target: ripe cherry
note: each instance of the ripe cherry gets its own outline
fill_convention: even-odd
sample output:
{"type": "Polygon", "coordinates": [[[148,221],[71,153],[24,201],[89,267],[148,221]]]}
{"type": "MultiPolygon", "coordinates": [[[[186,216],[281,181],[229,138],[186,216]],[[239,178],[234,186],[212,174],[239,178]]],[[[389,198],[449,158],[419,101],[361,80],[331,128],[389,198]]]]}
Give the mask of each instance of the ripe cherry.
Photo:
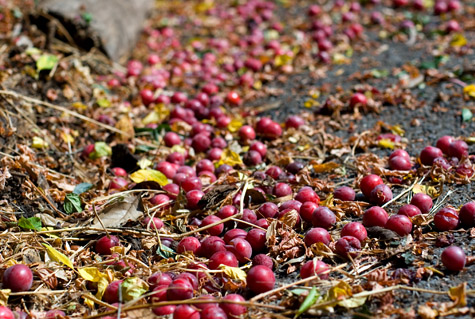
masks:
{"type": "Polygon", "coordinates": [[[366,210],[363,216],[363,225],[366,227],[372,227],[376,226],[383,227],[385,226],[389,218],[388,213],[382,208],[378,206],[374,206],[366,210]]]}
{"type": "Polygon", "coordinates": [[[326,229],[318,227],[314,228],[311,228],[306,234],[304,240],[306,246],[309,247],[314,244],[318,242],[320,242],[328,246],[330,242],[331,238],[330,235],[326,229]]]}
{"type": "Polygon", "coordinates": [[[345,201],[354,201],[356,195],[354,190],[350,187],[346,186],[342,186],[334,191],[334,198],[345,201]]]}
{"type": "Polygon", "coordinates": [[[350,102],[350,107],[354,108],[355,107],[362,106],[366,106],[367,104],[367,99],[365,95],[361,93],[356,93],[351,97],[350,102]]]}
{"type": "Polygon", "coordinates": [[[15,319],[15,317],[13,313],[8,307],[4,306],[0,306],[0,318],[3,319],[15,319]]]}
{"type": "Polygon", "coordinates": [[[466,261],[466,257],[465,253],[460,247],[456,246],[451,246],[446,248],[445,248],[441,255],[441,258],[442,262],[446,268],[452,271],[459,271],[463,269],[465,265],[466,261]]]}
{"type": "Polygon", "coordinates": [[[267,267],[262,265],[252,266],[247,275],[247,287],[252,291],[257,294],[265,292],[273,289],[275,284],[275,277],[273,271],[267,267]]]}
{"type": "Polygon", "coordinates": [[[390,159],[389,160],[389,165],[392,170],[399,170],[406,171],[411,169],[412,165],[411,161],[407,158],[402,156],[396,156],[390,159]]]}
{"type": "Polygon", "coordinates": [[[253,127],[252,127],[248,125],[244,125],[239,129],[238,134],[241,140],[246,141],[253,140],[256,138],[256,134],[253,127]]]}
{"type": "Polygon", "coordinates": [[[352,256],[350,257],[355,258],[360,254],[361,247],[361,242],[356,238],[352,236],[343,236],[345,237],[342,237],[336,242],[335,247],[335,252],[341,256],[344,257],[352,256]]]}
{"type": "Polygon", "coordinates": [[[172,281],[172,282],[169,286],[167,292],[167,300],[173,301],[174,300],[180,300],[191,299],[193,296],[193,287],[189,280],[185,278],[180,278],[172,281]]]}
{"type": "Polygon", "coordinates": [[[405,236],[411,233],[412,229],[412,223],[410,219],[406,216],[404,215],[392,215],[388,220],[385,226],[386,228],[395,232],[400,236],[405,236]]]}
{"type": "MultiPolygon", "coordinates": [[[[200,312],[194,307],[190,305],[186,304],[180,304],[182,305],[177,305],[173,313],[173,319],[200,319],[200,312]]],[[[173,299],[176,300],[184,300],[182,299],[173,299]]]]}
{"type": "Polygon", "coordinates": [[[382,184],[383,184],[383,180],[378,175],[372,174],[364,177],[360,182],[360,188],[365,197],[369,199],[370,197],[371,192],[377,185],[382,184]]]}
{"type": "Polygon", "coordinates": [[[303,279],[317,275],[321,279],[326,280],[329,276],[329,270],[330,270],[327,264],[322,261],[314,259],[314,260],[309,261],[303,265],[300,271],[300,277],[303,279]]]}
{"type": "Polygon", "coordinates": [[[103,300],[108,303],[111,304],[119,302],[119,291],[122,280],[118,280],[110,283],[107,287],[105,291],[103,296],[103,300]]]}
{"type": "Polygon", "coordinates": [[[367,232],[365,228],[361,223],[357,222],[350,222],[343,227],[341,231],[341,235],[342,237],[347,236],[352,236],[356,238],[362,242],[367,238],[367,232]]]}
{"type": "Polygon", "coordinates": [[[228,319],[227,315],[223,309],[219,307],[208,307],[203,310],[202,311],[197,318],[198,319],[228,319]]]}
{"type": "Polygon", "coordinates": [[[436,143],[436,147],[440,149],[443,153],[448,154],[449,146],[453,141],[454,143],[454,138],[451,136],[447,136],[447,135],[439,138],[436,143]]]}
{"type": "Polygon", "coordinates": [[[267,148],[266,145],[261,142],[257,141],[252,144],[251,145],[249,149],[250,151],[254,151],[258,152],[261,156],[261,158],[263,158],[265,157],[267,152],[267,148]]]}
{"type": "Polygon", "coordinates": [[[459,221],[459,217],[457,212],[454,208],[446,207],[441,209],[434,215],[434,223],[437,229],[441,231],[445,231],[452,230],[456,228],[457,228],[459,221]]]}
{"type": "Polygon", "coordinates": [[[422,193],[416,193],[412,198],[410,204],[417,206],[420,210],[422,214],[428,214],[431,209],[433,205],[433,203],[432,199],[429,195],[422,193]]]}
{"type": "Polygon", "coordinates": [[[421,214],[421,213],[420,209],[416,206],[411,204],[407,204],[399,208],[398,213],[400,215],[404,215],[408,217],[413,217],[417,215],[421,214]]]}
{"type": "Polygon", "coordinates": [[[104,236],[102,237],[96,242],[95,247],[96,252],[103,255],[108,255],[112,254],[111,249],[112,247],[119,246],[120,244],[119,238],[113,235],[108,236],[104,236]]]}
{"type": "MultiPolygon", "coordinates": [[[[234,319],[241,318],[241,316],[247,312],[247,310],[246,306],[234,303],[220,303],[220,308],[224,310],[229,319],[234,319]]],[[[224,297],[224,300],[227,300],[239,302],[243,302],[246,300],[241,295],[237,294],[229,294],[224,297]]]]}
{"type": "Polygon", "coordinates": [[[443,156],[443,152],[439,148],[430,146],[427,146],[421,151],[420,156],[420,160],[423,165],[431,166],[433,162],[437,157],[441,157],[443,156]]]}
{"type": "Polygon", "coordinates": [[[227,102],[232,105],[235,106],[241,104],[241,99],[238,93],[233,91],[229,92],[226,98],[227,102]]]}
{"type": "Polygon", "coordinates": [[[271,269],[273,269],[274,265],[272,258],[264,254],[259,254],[255,256],[254,257],[252,260],[252,265],[254,266],[258,265],[262,265],[267,267],[271,269]]]}
{"type": "Polygon", "coordinates": [[[448,150],[448,154],[449,156],[458,158],[459,160],[463,157],[467,157],[468,155],[468,145],[465,141],[459,140],[457,140],[449,144],[448,150]]]}
{"type": "Polygon", "coordinates": [[[265,202],[258,210],[258,214],[260,217],[267,218],[274,218],[278,212],[279,211],[279,207],[275,204],[271,202],[265,202]]]}
{"type": "Polygon", "coordinates": [[[239,263],[236,257],[232,252],[228,251],[218,251],[211,256],[209,260],[209,264],[208,265],[211,270],[217,270],[221,264],[232,267],[238,267],[239,263]]]}
{"type": "Polygon", "coordinates": [[[248,232],[248,233],[245,239],[251,244],[252,249],[254,253],[261,252],[266,246],[266,232],[260,229],[254,228],[248,232]]]}
{"type": "Polygon", "coordinates": [[[227,250],[228,250],[234,254],[240,263],[245,263],[249,260],[252,255],[252,248],[248,241],[243,238],[237,238],[230,240],[229,245],[226,245],[227,250]]]}
{"type": "MultiPolygon", "coordinates": [[[[224,228],[224,224],[222,223],[220,224],[219,224],[207,229],[206,230],[207,233],[213,236],[217,236],[221,234],[223,232],[224,228]]],[[[204,218],[201,226],[203,227],[221,221],[221,218],[218,217],[214,215],[211,215],[204,218]]]]}
{"type": "Polygon", "coordinates": [[[307,186],[300,189],[296,195],[294,199],[302,203],[309,202],[313,202],[317,204],[318,205],[320,201],[320,198],[312,188],[307,186]]]}
{"type": "Polygon", "coordinates": [[[392,199],[393,195],[391,189],[385,184],[379,184],[371,191],[370,196],[370,202],[377,205],[382,205],[386,203],[392,199]]]}
{"type": "Polygon", "coordinates": [[[234,228],[236,229],[231,229],[226,232],[223,238],[225,243],[228,244],[229,244],[232,239],[237,238],[245,238],[247,235],[247,231],[243,230],[244,229],[234,228]]]}
{"type": "Polygon", "coordinates": [[[211,236],[206,238],[201,242],[201,248],[199,251],[199,255],[205,257],[209,258],[215,253],[221,251],[226,251],[225,245],[225,241],[219,237],[215,236],[211,236]]]}
{"type": "Polygon", "coordinates": [[[290,186],[288,184],[284,183],[278,183],[274,186],[273,190],[273,194],[278,198],[287,196],[292,194],[292,190],[290,186]]]}
{"type": "Polygon", "coordinates": [[[472,201],[462,206],[459,212],[459,216],[460,222],[463,227],[468,228],[475,226],[475,202],[472,201]]]}
{"type": "Polygon", "coordinates": [[[299,116],[293,115],[295,116],[291,116],[286,120],[285,124],[286,128],[292,128],[290,127],[297,129],[301,126],[305,124],[305,122],[303,118],[299,116]]]}
{"type": "Polygon", "coordinates": [[[3,277],[3,288],[7,289],[11,289],[12,292],[16,292],[27,291],[31,288],[33,281],[33,274],[29,267],[23,264],[17,264],[12,266],[11,266],[4,272],[3,277]]]}
{"type": "Polygon", "coordinates": [[[159,218],[157,217],[153,217],[151,218],[148,216],[144,218],[143,223],[145,227],[149,227],[152,229],[156,230],[161,229],[164,225],[163,221],[159,218]]]}
{"type": "Polygon", "coordinates": [[[177,252],[181,254],[185,252],[186,251],[190,251],[196,254],[199,250],[201,246],[201,244],[199,240],[195,237],[184,237],[179,243],[177,247],[177,252]]]}
{"type": "Polygon", "coordinates": [[[336,217],[334,213],[327,207],[324,206],[320,206],[315,209],[312,215],[312,223],[314,227],[322,227],[320,228],[328,229],[332,227],[336,222],[336,217]]]}

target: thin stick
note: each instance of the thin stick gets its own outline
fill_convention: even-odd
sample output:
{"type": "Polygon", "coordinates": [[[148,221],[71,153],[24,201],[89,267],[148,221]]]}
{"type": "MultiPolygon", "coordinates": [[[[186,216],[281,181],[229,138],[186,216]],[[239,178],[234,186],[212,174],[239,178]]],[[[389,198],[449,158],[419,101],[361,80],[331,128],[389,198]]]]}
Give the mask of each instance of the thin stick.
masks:
{"type": "Polygon", "coordinates": [[[94,205],[92,205],[93,211],[96,217],[106,233],[107,238],[110,238],[110,235],[108,231],[103,223],[96,210],[96,206],[94,205]]]}
{"type": "Polygon", "coordinates": [[[397,196],[392,199],[380,207],[384,208],[389,205],[391,204],[403,196],[411,191],[415,186],[416,185],[424,180],[425,176],[420,179],[422,180],[417,180],[409,187],[402,192],[397,196]]]}
{"type": "Polygon", "coordinates": [[[64,218],[68,217],[60,211],[47,197],[46,194],[44,194],[42,190],[37,187],[28,177],[27,180],[34,188],[40,195],[53,209],[56,212],[63,218],[64,218]]]}
{"type": "Polygon", "coordinates": [[[89,299],[102,306],[109,308],[117,309],[117,307],[109,304],[100,300],[91,294],[81,294],[81,297],[89,299]]]}
{"type": "Polygon", "coordinates": [[[39,291],[32,291],[14,292],[10,293],[10,296],[15,296],[34,295],[40,295],[44,294],[46,295],[59,294],[68,292],[68,290],[41,290],[39,291]]]}

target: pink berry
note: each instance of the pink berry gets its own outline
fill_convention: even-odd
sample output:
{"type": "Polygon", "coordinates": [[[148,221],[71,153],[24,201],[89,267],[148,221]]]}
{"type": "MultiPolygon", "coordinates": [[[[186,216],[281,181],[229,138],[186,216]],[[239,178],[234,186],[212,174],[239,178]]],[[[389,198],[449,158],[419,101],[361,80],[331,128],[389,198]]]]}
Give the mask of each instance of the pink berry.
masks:
{"type": "Polygon", "coordinates": [[[457,228],[459,221],[459,217],[457,211],[452,208],[448,207],[447,207],[440,209],[434,216],[434,223],[437,229],[441,231],[445,231],[452,230],[456,228],[457,228]]]}
{"type": "Polygon", "coordinates": [[[379,184],[383,184],[383,180],[378,175],[372,174],[364,177],[360,182],[360,188],[366,198],[370,198],[371,191],[379,184]]]}
{"type": "Polygon", "coordinates": [[[361,244],[359,240],[357,238],[350,236],[343,236],[345,237],[342,237],[336,242],[335,247],[335,252],[339,255],[343,257],[346,257],[351,256],[352,258],[356,258],[360,253],[361,248],[361,244]]]}
{"type": "Polygon", "coordinates": [[[395,232],[400,236],[405,236],[411,233],[412,229],[412,223],[410,219],[406,216],[404,215],[392,215],[388,220],[385,226],[386,228],[395,232]]]}
{"type": "Polygon", "coordinates": [[[7,289],[11,289],[12,292],[16,292],[27,291],[31,288],[33,281],[33,274],[29,267],[23,264],[17,264],[7,268],[3,275],[3,288],[7,289]]]}
{"type": "Polygon", "coordinates": [[[312,217],[313,213],[317,208],[318,206],[319,205],[314,202],[306,202],[301,205],[299,213],[302,218],[302,219],[308,222],[312,222],[312,217]]]}
{"type": "Polygon", "coordinates": [[[271,202],[265,202],[258,210],[258,215],[265,218],[274,218],[278,212],[279,211],[279,207],[275,204],[271,202]]]}
{"type": "Polygon", "coordinates": [[[467,157],[468,155],[468,146],[466,142],[461,140],[457,140],[449,144],[448,150],[448,154],[449,156],[458,158],[459,160],[463,157],[467,157]]]}
{"type": "Polygon", "coordinates": [[[165,144],[167,147],[171,147],[175,145],[179,145],[181,142],[180,136],[174,132],[167,132],[164,137],[163,139],[165,144]]]}
{"type": "Polygon", "coordinates": [[[428,214],[431,209],[433,205],[433,203],[432,199],[429,195],[422,193],[416,193],[412,198],[410,204],[417,206],[420,210],[422,214],[428,214]]]}
{"type": "Polygon", "coordinates": [[[199,250],[199,254],[200,256],[210,258],[214,253],[222,251],[226,251],[225,245],[225,241],[219,237],[215,236],[211,236],[206,238],[201,242],[201,249],[199,250]]]}
{"type": "Polygon", "coordinates": [[[290,127],[297,129],[301,126],[305,124],[305,121],[299,116],[291,116],[285,121],[286,128],[292,128],[290,127]]]}
{"type": "Polygon", "coordinates": [[[371,191],[370,196],[370,202],[377,205],[382,205],[386,203],[392,199],[393,197],[391,189],[385,184],[379,184],[371,191]]]}
{"type": "Polygon", "coordinates": [[[350,187],[346,186],[342,186],[334,191],[334,198],[345,201],[354,201],[355,199],[355,191],[350,187]]]}
{"type": "Polygon", "coordinates": [[[312,223],[314,227],[322,227],[320,228],[328,229],[332,227],[336,222],[336,217],[334,213],[327,207],[324,206],[320,206],[315,209],[312,215],[312,223]]]}
{"type": "Polygon", "coordinates": [[[328,278],[329,276],[329,271],[330,269],[327,264],[322,261],[313,259],[315,260],[313,260],[309,261],[303,265],[300,271],[300,277],[303,279],[317,275],[319,276],[319,278],[324,280],[328,278]]]}
{"type": "Polygon", "coordinates": [[[413,217],[417,215],[421,214],[421,213],[420,209],[416,206],[411,204],[407,204],[399,208],[398,213],[400,215],[404,215],[408,217],[413,217]]]}
{"type": "Polygon", "coordinates": [[[185,278],[179,278],[181,279],[176,279],[172,281],[172,282],[169,286],[167,292],[167,300],[173,301],[174,300],[180,300],[191,299],[193,296],[193,287],[189,280],[185,278]]]}
{"type": "MultiPolygon", "coordinates": [[[[220,303],[220,308],[223,309],[229,319],[236,319],[241,318],[241,316],[247,312],[247,310],[246,306],[234,303],[220,303]]],[[[238,294],[229,294],[224,297],[225,301],[226,300],[241,302],[245,301],[244,297],[238,294]]]]}
{"type": "Polygon", "coordinates": [[[350,106],[354,108],[354,107],[361,106],[366,106],[367,104],[367,99],[365,95],[361,93],[356,93],[351,97],[350,102],[350,106]]]}
{"type": "Polygon", "coordinates": [[[105,291],[103,296],[103,300],[108,303],[111,304],[118,302],[119,302],[119,291],[122,280],[118,280],[110,283],[107,287],[105,291]]]}
{"type": "Polygon", "coordinates": [[[143,223],[146,226],[144,227],[149,227],[152,229],[157,229],[155,230],[161,229],[164,225],[163,221],[159,218],[155,217],[150,218],[148,216],[144,218],[143,223]]]}
{"type": "Polygon", "coordinates": [[[273,269],[274,265],[272,258],[264,254],[257,254],[252,260],[252,265],[254,266],[258,265],[262,265],[267,267],[271,269],[273,269]]]}
{"type": "Polygon", "coordinates": [[[8,307],[4,306],[0,306],[0,318],[3,319],[15,319],[15,317],[13,313],[8,307]]]}
{"type": "MultiPolygon", "coordinates": [[[[213,236],[217,236],[221,234],[224,229],[224,224],[222,223],[220,224],[219,224],[207,229],[206,230],[207,233],[213,236]]],[[[214,215],[211,215],[204,218],[201,226],[203,227],[221,221],[221,218],[218,217],[214,215]]]]}
{"type": "Polygon", "coordinates": [[[319,197],[313,189],[309,187],[302,187],[298,192],[295,197],[295,201],[296,200],[302,203],[309,202],[313,202],[317,204],[317,206],[320,202],[320,198],[319,197]]]}
{"type": "MultiPolygon", "coordinates": [[[[190,305],[184,304],[180,304],[182,305],[177,305],[174,312],[173,313],[173,319],[200,319],[200,312],[195,308],[190,305]]],[[[173,299],[176,300],[185,300],[183,299],[173,299]]]]}
{"type": "Polygon", "coordinates": [[[120,167],[113,167],[115,168],[111,168],[111,172],[116,176],[121,177],[127,177],[127,173],[126,170],[120,167]]]}
{"type": "Polygon", "coordinates": [[[460,222],[463,227],[469,228],[475,226],[475,202],[472,201],[462,206],[459,212],[459,216],[460,222]]]}
{"type": "Polygon", "coordinates": [[[446,248],[445,248],[441,255],[441,259],[444,266],[448,269],[452,271],[459,271],[463,269],[465,265],[466,261],[466,257],[465,253],[460,247],[456,246],[451,246],[446,248]]]}
{"type": "Polygon", "coordinates": [[[113,235],[108,236],[104,236],[102,237],[96,242],[95,247],[96,252],[103,255],[108,255],[112,254],[111,249],[112,247],[119,246],[120,244],[119,238],[113,235]]]}
{"type": "Polygon", "coordinates": [[[402,156],[396,156],[390,159],[389,160],[389,165],[392,170],[399,170],[406,171],[411,169],[412,165],[411,161],[407,158],[402,156]]]}
{"type": "Polygon", "coordinates": [[[199,240],[195,237],[184,237],[179,243],[177,247],[177,252],[181,254],[185,252],[186,251],[190,251],[196,254],[199,250],[201,246],[201,244],[199,240]]]}
{"type": "Polygon", "coordinates": [[[420,160],[423,165],[431,166],[434,160],[438,157],[442,157],[443,153],[441,149],[437,148],[438,147],[427,146],[421,151],[420,156],[420,160]]]}
{"type": "Polygon", "coordinates": [[[443,153],[448,154],[449,146],[453,141],[454,143],[454,138],[451,136],[443,136],[439,138],[436,143],[436,147],[440,149],[443,153]]]}
{"type": "Polygon", "coordinates": [[[363,225],[366,227],[375,227],[373,226],[385,227],[386,224],[389,218],[388,213],[382,208],[378,206],[374,206],[366,210],[363,216],[363,225]]]}
{"type": "Polygon", "coordinates": [[[331,240],[331,239],[330,235],[326,229],[318,227],[314,228],[311,228],[306,234],[304,240],[306,246],[309,247],[314,244],[318,242],[320,242],[328,246],[331,240]]]}
{"type": "Polygon", "coordinates": [[[261,158],[263,158],[265,157],[267,152],[267,148],[266,145],[261,142],[257,141],[252,144],[251,145],[249,149],[250,151],[254,151],[258,152],[261,156],[261,158]]]}
{"type": "Polygon", "coordinates": [[[288,184],[284,183],[278,183],[274,186],[273,193],[276,197],[284,197],[292,194],[292,190],[290,186],[288,184]]]}
{"type": "Polygon", "coordinates": [[[266,246],[266,232],[260,229],[252,228],[248,233],[245,239],[251,244],[252,249],[254,253],[261,252],[266,246]]]}
{"type": "Polygon", "coordinates": [[[343,227],[341,231],[341,235],[342,237],[347,236],[352,236],[356,238],[362,242],[367,238],[367,232],[365,228],[361,223],[357,222],[350,222],[343,227]]]}
{"type": "Polygon", "coordinates": [[[252,291],[257,294],[266,292],[273,289],[275,284],[275,277],[273,271],[267,267],[262,265],[252,266],[247,275],[247,287],[252,291]]]}
{"type": "Polygon", "coordinates": [[[212,270],[217,270],[221,264],[232,267],[238,267],[239,263],[236,257],[232,252],[226,251],[220,251],[215,253],[210,257],[208,267],[212,270]]]}
{"type": "Polygon", "coordinates": [[[241,140],[247,141],[252,140],[253,140],[256,138],[256,134],[253,127],[252,127],[248,125],[244,125],[239,129],[238,134],[241,140]]]}
{"type": "Polygon", "coordinates": [[[236,228],[235,229],[231,229],[226,232],[223,238],[224,242],[227,244],[229,244],[232,239],[237,238],[246,238],[248,232],[242,229],[236,228]]]}
{"type": "Polygon", "coordinates": [[[252,255],[252,248],[248,241],[242,238],[233,238],[229,243],[230,244],[226,246],[227,250],[231,251],[236,257],[240,263],[244,264],[245,263],[249,260],[252,255]]]}

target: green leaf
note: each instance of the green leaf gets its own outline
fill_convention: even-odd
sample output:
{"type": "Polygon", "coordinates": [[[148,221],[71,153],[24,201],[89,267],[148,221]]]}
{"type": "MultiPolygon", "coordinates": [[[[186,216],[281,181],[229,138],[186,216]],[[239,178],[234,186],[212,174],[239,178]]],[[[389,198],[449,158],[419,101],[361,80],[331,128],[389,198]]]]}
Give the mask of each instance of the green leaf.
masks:
{"type": "Polygon", "coordinates": [[[135,148],[135,152],[138,153],[146,153],[157,148],[157,147],[145,145],[139,145],[135,148]]]}
{"type": "Polygon", "coordinates": [[[129,277],[122,282],[120,286],[121,287],[122,297],[123,301],[127,301],[136,300],[142,295],[146,292],[148,291],[149,287],[147,283],[141,279],[136,277],[129,277]]]}
{"type": "Polygon", "coordinates": [[[157,249],[156,253],[163,258],[167,259],[170,258],[175,257],[176,254],[175,251],[168,247],[163,245],[160,245],[157,249]]]}
{"type": "Polygon", "coordinates": [[[471,120],[473,116],[473,114],[469,109],[465,108],[463,109],[462,110],[462,120],[465,122],[467,122],[471,120]]]}
{"type": "Polygon", "coordinates": [[[94,147],[94,151],[89,154],[89,158],[92,159],[97,159],[103,157],[109,156],[112,154],[112,150],[111,147],[104,142],[96,142],[94,147]]]}
{"type": "Polygon", "coordinates": [[[19,221],[18,222],[18,226],[24,229],[36,230],[38,231],[41,229],[42,225],[41,221],[39,217],[33,217],[27,218],[21,217],[19,221]]]}
{"type": "Polygon", "coordinates": [[[313,305],[314,305],[320,296],[320,295],[316,287],[314,285],[308,295],[303,302],[299,308],[294,318],[296,318],[306,311],[313,305]]]}
{"type": "Polygon", "coordinates": [[[112,103],[111,102],[111,101],[105,98],[100,98],[102,99],[98,99],[96,102],[100,107],[104,107],[105,108],[110,107],[112,103]]]}
{"type": "Polygon", "coordinates": [[[57,56],[49,54],[42,54],[36,62],[36,67],[38,71],[46,70],[50,70],[54,68],[57,63],[59,59],[57,56]]]}
{"type": "Polygon", "coordinates": [[[75,190],[74,188],[73,193],[79,195],[87,191],[92,188],[93,185],[90,183],[81,183],[77,185],[76,184],[75,190]]]}
{"type": "Polygon", "coordinates": [[[81,204],[81,200],[78,194],[72,193],[68,194],[67,193],[64,203],[64,209],[66,213],[70,214],[74,212],[81,212],[82,210],[81,204]]]}
{"type": "Polygon", "coordinates": [[[295,295],[299,296],[304,293],[308,292],[308,289],[297,288],[295,289],[290,290],[291,293],[295,295]]]}
{"type": "Polygon", "coordinates": [[[82,14],[82,17],[84,21],[88,24],[92,21],[93,17],[94,16],[90,13],[86,12],[82,14]]]}

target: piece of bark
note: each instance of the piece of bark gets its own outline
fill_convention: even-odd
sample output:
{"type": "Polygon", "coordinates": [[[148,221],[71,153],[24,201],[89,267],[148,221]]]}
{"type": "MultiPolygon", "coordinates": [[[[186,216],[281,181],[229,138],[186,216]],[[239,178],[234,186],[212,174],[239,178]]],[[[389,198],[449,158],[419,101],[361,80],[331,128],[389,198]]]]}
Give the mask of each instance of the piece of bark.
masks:
{"type": "MultiPolygon", "coordinates": [[[[87,50],[97,46],[100,49],[112,59],[117,61],[120,59],[128,56],[135,45],[147,15],[153,7],[154,1],[148,0],[40,0],[36,8],[39,19],[33,20],[36,23],[51,28],[51,24],[44,21],[49,17],[53,17],[58,20],[67,30],[70,36],[65,36],[73,40],[77,45],[87,50]]],[[[60,30],[55,30],[60,34],[60,30]]]]}

